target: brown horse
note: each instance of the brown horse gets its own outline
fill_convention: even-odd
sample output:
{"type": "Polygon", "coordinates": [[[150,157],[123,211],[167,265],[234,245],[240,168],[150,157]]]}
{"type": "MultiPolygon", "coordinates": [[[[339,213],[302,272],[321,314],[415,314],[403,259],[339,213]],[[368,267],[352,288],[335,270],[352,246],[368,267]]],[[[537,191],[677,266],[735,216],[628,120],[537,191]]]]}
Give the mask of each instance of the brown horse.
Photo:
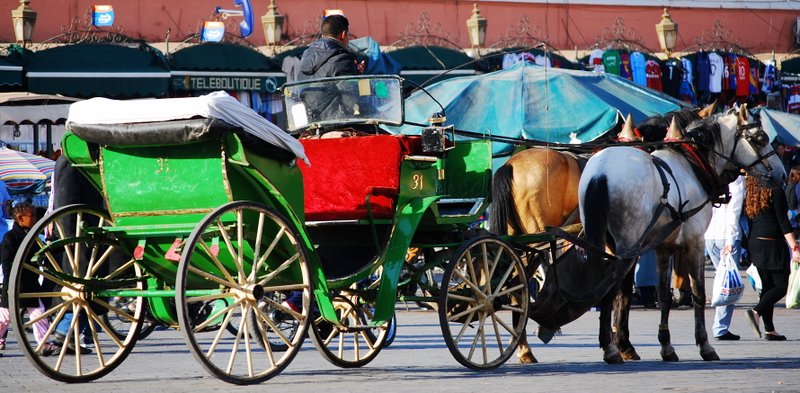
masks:
{"type": "MultiPolygon", "coordinates": [[[[559,227],[577,222],[578,200],[577,189],[582,169],[587,159],[570,153],[546,148],[531,148],[512,156],[494,175],[492,193],[491,230],[498,235],[513,235],[539,233],[549,226],[559,227]]],[[[620,135],[620,139],[633,140],[637,139],[651,142],[663,140],[667,126],[675,118],[680,126],[684,127],[693,120],[710,116],[716,108],[715,102],[698,112],[690,110],[673,111],[662,117],[653,117],[645,121],[634,132],[630,116],[620,135]]],[[[633,273],[626,278],[618,300],[615,304],[615,330],[620,333],[614,336],[626,359],[639,359],[638,355],[628,340],[628,315],[631,291],[625,285],[632,287],[633,273]]],[[[519,341],[517,355],[521,363],[537,363],[529,347],[527,336],[523,335],[519,341]]]]}

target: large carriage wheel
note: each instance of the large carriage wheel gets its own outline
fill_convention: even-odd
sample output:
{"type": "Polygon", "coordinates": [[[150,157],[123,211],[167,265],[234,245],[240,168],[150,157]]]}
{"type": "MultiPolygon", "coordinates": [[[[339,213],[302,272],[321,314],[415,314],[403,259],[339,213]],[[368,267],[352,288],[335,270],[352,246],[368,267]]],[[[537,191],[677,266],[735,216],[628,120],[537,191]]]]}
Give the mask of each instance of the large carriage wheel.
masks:
{"type": "Polygon", "coordinates": [[[254,202],[232,202],[211,212],[197,225],[185,244],[176,279],[176,302],[180,329],[192,353],[209,373],[227,382],[238,384],[260,383],[278,374],[290,363],[301,347],[308,327],[313,288],[308,259],[297,232],[290,222],[268,207],[254,202]],[[294,310],[269,295],[277,291],[298,291],[302,293],[302,304],[299,311],[294,310]],[[293,334],[287,335],[281,327],[288,321],[298,326],[293,334]],[[227,332],[232,319],[239,317],[234,336],[227,332]],[[281,311],[279,319],[262,304],[267,302],[271,310],[281,311]]]}
{"type": "Polygon", "coordinates": [[[325,320],[317,312],[311,326],[311,337],[318,351],[331,363],[341,368],[354,368],[361,367],[372,361],[387,344],[389,337],[396,332],[396,321],[394,317],[389,321],[380,326],[372,326],[374,304],[368,303],[357,295],[338,295],[332,298],[335,311],[342,326],[337,326],[325,320]]]}
{"type": "Polygon", "coordinates": [[[84,205],[71,205],[59,209],[41,219],[27,234],[17,254],[10,275],[10,308],[12,312],[13,327],[25,356],[45,375],[63,382],[87,382],[102,377],[118,366],[128,355],[136,342],[142,321],[143,298],[134,296],[129,307],[117,307],[111,298],[97,293],[106,289],[122,289],[130,292],[141,291],[144,287],[140,269],[127,251],[123,249],[114,234],[105,230],[113,225],[107,213],[84,205]],[[122,319],[130,323],[126,332],[119,334],[105,322],[109,319],[122,319]],[[29,313],[28,307],[42,305],[45,311],[29,313]],[[65,334],[59,334],[56,330],[61,325],[65,334]],[[21,318],[27,312],[29,319],[21,318]]]}
{"type": "Polygon", "coordinates": [[[439,302],[439,318],[444,339],[451,353],[459,363],[471,369],[484,370],[496,368],[504,363],[512,356],[521,335],[525,333],[529,298],[527,280],[523,263],[513,249],[503,241],[490,237],[479,237],[462,244],[453,255],[444,272],[439,302]]]}
{"type": "MultiPolygon", "coordinates": [[[[108,326],[111,332],[121,339],[126,337],[132,326],[131,321],[113,313],[110,315],[107,313],[102,316],[104,321],[108,326]]],[[[145,300],[142,304],[143,307],[141,328],[136,340],[142,340],[149,336],[159,325],[151,315],[148,304],[145,300]]],[[[134,297],[119,297],[109,302],[115,307],[124,310],[132,311],[138,298],[134,297]]]]}

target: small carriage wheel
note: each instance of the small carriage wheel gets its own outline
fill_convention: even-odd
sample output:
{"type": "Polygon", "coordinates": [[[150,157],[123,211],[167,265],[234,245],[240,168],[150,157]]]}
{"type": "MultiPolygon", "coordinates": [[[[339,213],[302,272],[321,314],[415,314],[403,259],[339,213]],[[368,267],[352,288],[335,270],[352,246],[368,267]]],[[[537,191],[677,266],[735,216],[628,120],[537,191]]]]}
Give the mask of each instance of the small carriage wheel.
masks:
{"type": "Polygon", "coordinates": [[[59,209],[44,217],[28,232],[17,253],[10,275],[10,308],[13,312],[13,327],[23,352],[39,371],[51,378],[64,382],[88,382],[106,375],[119,365],[131,351],[138,337],[143,317],[143,298],[129,294],[145,289],[140,268],[126,248],[109,228],[114,226],[109,214],[86,205],[71,205],[59,209]],[[115,306],[111,295],[102,291],[125,290],[133,300],[129,307],[122,308],[115,306]],[[124,335],[107,325],[105,317],[128,320],[129,326],[124,335]],[[55,329],[60,326],[66,334],[59,334],[55,329]],[[27,311],[29,319],[19,318],[27,311]],[[40,306],[38,312],[30,307],[40,306]]]}
{"type": "Polygon", "coordinates": [[[514,249],[502,240],[491,237],[479,237],[462,244],[453,255],[444,272],[439,300],[439,316],[442,333],[448,348],[457,361],[466,367],[477,370],[493,369],[505,363],[514,353],[520,336],[525,333],[529,298],[527,279],[524,265],[514,249]]]}
{"type": "Polygon", "coordinates": [[[191,352],[209,373],[229,383],[240,384],[260,383],[277,375],[289,364],[300,349],[308,327],[312,299],[313,285],[307,254],[295,227],[280,214],[268,207],[256,202],[237,201],[222,206],[209,213],[195,228],[184,245],[176,279],[176,306],[180,329],[191,352]],[[300,310],[294,310],[266,295],[276,291],[298,291],[303,295],[300,310]],[[288,320],[293,320],[298,326],[293,335],[285,335],[278,326],[288,320]],[[261,301],[282,312],[281,321],[260,306],[261,301]],[[227,327],[237,315],[239,319],[235,337],[231,338],[227,327]],[[281,345],[271,345],[275,340],[281,340],[281,345]]]}
{"type": "Polygon", "coordinates": [[[374,304],[365,303],[358,295],[347,295],[341,294],[332,298],[335,311],[342,326],[337,326],[325,320],[316,311],[312,322],[310,335],[319,353],[332,364],[342,368],[354,368],[361,367],[372,361],[386,344],[394,319],[380,326],[372,326],[374,304]]]}

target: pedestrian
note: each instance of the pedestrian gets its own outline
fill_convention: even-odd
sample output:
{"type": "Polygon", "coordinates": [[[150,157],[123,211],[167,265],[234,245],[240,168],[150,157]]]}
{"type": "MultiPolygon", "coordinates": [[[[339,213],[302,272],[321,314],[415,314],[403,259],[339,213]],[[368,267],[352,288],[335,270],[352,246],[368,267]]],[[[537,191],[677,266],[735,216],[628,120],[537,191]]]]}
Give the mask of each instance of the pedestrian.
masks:
{"type": "Polygon", "coordinates": [[[786,337],[776,332],[773,322],[774,305],[787,293],[790,260],[800,262],[800,251],[789,222],[785,195],[781,187],[771,187],[763,184],[757,179],[751,176],[746,176],[744,211],[750,221],[750,235],[748,243],[752,264],[756,267],[762,283],[762,289],[758,303],[754,308],[746,310],[749,319],[756,336],[761,337],[760,321],[764,323],[764,339],[772,341],[785,341],[786,337]]]}
{"type": "MultiPolygon", "coordinates": [[[[722,258],[729,255],[738,266],[741,256],[741,229],[739,223],[744,200],[744,186],[745,180],[744,176],[740,176],[729,185],[730,199],[727,203],[714,207],[711,220],[705,234],[705,249],[715,268],[717,268],[722,258]]],[[[733,333],[729,330],[734,310],[734,304],[716,307],[713,328],[714,337],[718,340],[739,340],[740,336],[733,333]]]]}
{"type": "MultiPolygon", "coordinates": [[[[4,236],[0,248],[0,262],[4,276],[2,290],[0,294],[0,337],[4,337],[10,323],[9,296],[10,273],[15,256],[23,240],[31,228],[38,220],[36,209],[32,204],[25,202],[14,205],[12,212],[15,222],[12,228],[4,236]]],[[[58,348],[50,343],[42,344],[45,335],[50,326],[48,318],[43,318],[33,323],[34,338],[41,347],[40,351],[41,356],[49,356],[58,348]]],[[[26,309],[30,320],[37,320],[45,311],[45,306],[40,298],[31,298],[29,299],[20,299],[20,305],[26,309]]],[[[38,280],[38,275],[33,274],[23,271],[19,284],[24,292],[44,292],[38,280]]],[[[5,339],[0,339],[0,348],[5,348],[5,339]]]]}

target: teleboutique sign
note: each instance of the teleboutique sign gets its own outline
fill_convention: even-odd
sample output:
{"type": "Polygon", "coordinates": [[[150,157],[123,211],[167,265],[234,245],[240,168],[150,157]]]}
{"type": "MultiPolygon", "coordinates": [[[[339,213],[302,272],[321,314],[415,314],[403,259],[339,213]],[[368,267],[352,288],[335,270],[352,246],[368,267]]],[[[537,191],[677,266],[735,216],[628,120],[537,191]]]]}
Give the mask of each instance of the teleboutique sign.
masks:
{"type": "Polygon", "coordinates": [[[193,91],[216,90],[249,91],[276,92],[280,82],[279,78],[284,78],[283,73],[273,72],[220,72],[212,73],[208,72],[176,71],[172,71],[172,86],[174,90],[185,91],[193,91]]]}

